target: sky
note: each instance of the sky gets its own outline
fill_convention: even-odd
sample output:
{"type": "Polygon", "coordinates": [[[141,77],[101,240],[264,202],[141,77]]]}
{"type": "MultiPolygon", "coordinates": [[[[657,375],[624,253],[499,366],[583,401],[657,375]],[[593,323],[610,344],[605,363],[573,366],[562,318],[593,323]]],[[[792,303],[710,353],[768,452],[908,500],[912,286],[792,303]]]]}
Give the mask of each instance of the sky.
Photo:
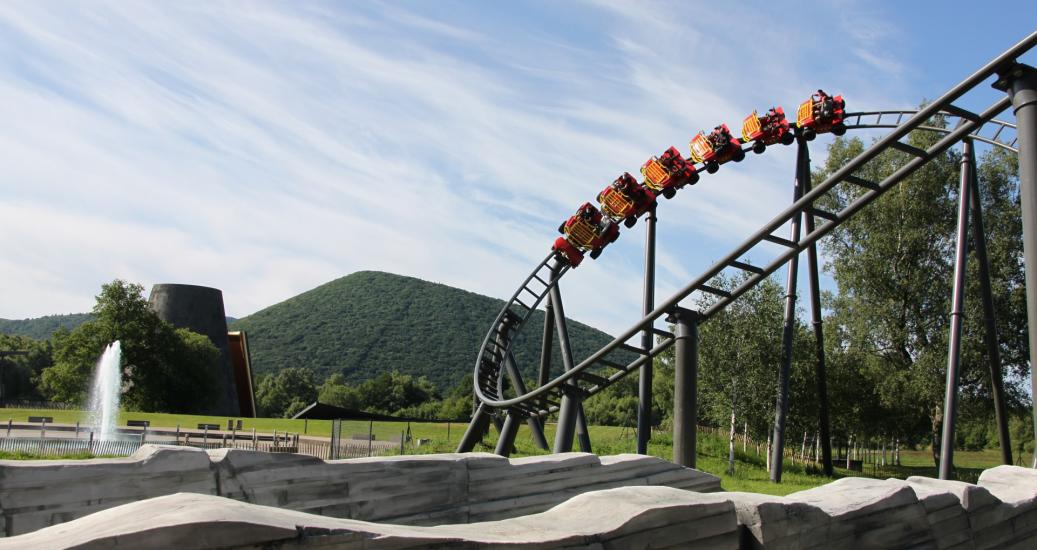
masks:
{"type": "MultiPolygon", "coordinates": [[[[362,270],[389,271],[506,299],[549,250],[559,224],[625,170],[636,175],[643,161],[673,145],[686,152],[692,135],[726,121],[734,130],[748,113],[781,104],[789,112],[818,87],[845,96],[848,111],[910,108],[937,96],[1037,28],[1037,8],[1027,1],[999,1],[1000,11],[971,2],[813,1],[773,2],[466,1],[360,2],[82,2],[0,1],[0,319],[90,311],[101,285],[116,278],[143,284],[184,283],[220,288],[228,315],[240,318],[334,279],[362,270]]],[[[659,206],[657,297],[660,301],[691,280],[790,204],[795,149],[776,147],[706,177],[659,206]]],[[[617,334],[640,318],[645,228],[638,223],[594,261],[588,259],[561,282],[568,316],[617,334]]],[[[824,135],[811,146],[814,165],[824,162],[824,135]]]]}

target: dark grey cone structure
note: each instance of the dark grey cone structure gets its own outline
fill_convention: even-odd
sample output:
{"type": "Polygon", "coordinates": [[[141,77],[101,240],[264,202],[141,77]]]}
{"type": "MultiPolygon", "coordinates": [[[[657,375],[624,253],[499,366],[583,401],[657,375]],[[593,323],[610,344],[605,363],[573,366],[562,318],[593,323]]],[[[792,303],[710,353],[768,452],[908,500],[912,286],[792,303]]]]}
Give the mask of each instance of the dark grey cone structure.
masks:
{"type": "Polygon", "coordinates": [[[185,328],[194,332],[207,336],[220,351],[219,371],[214,378],[219,387],[216,400],[202,408],[207,414],[226,416],[239,416],[240,409],[229,350],[228,333],[224,304],[221,290],[213,288],[186,284],[155,284],[152,289],[149,299],[150,306],[160,318],[179,328],[185,328]]]}

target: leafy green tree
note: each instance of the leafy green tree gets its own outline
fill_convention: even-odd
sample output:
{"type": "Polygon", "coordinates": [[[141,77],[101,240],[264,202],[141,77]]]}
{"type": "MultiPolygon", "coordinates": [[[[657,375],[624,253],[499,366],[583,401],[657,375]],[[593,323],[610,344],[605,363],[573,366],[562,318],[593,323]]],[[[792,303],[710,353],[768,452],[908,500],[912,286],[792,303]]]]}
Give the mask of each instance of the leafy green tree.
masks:
{"type": "Polygon", "coordinates": [[[439,409],[436,415],[436,419],[447,420],[451,420],[466,421],[470,419],[472,413],[473,403],[473,379],[471,374],[466,374],[457,385],[450,389],[444,398],[439,404],[439,409]]]}
{"type": "Polygon", "coordinates": [[[96,362],[106,346],[117,339],[121,342],[124,389],[123,407],[130,410],[165,412],[204,412],[206,404],[215,394],[214,376],[219,364],[219,352],[206,337],[176,328],[158,318],[144,298],[142,285],[116,280],[103,286],[93,310],[94,319],[86,322],[69,332],[60,329],[54,336],[54,365],[44,370],[40,378],[40,392],[51,400],[82,404],[86,398],[96,362]]]}
{"type": "Polygon", "coordinates": [[[335,373],[328,378],[318,389],[318,394],[317,401],[327,404],[353,410],[361,410],[363,406],[362,398],[358,389],[346,383],[345,378],[339,373],[335,373]]]}
{"type": "Polygon", "coordinates": [[[12,355],[5,357],[0,357],[0,397],[3,401],[24,400],[40,400],[44,397],[39,393],[36,386],[42,371],[53,364],[53,350],[50,342],[37,340],[22,336],[0,335],[0,352],[25,352],[25,355],[12,355]]]}
{"type": "Polygon", "coordinates": [[[434,385],[425,377],[418,378],[395,371],[383,373],[360,384],[359,390],[363,398],[364,411],[386,414],[393,414],[398,411],[430,401],[439,399],[434,385]]]}
{"type": "Polygon", "coordinates": [[[314,382],[312,372],[298,367],[290,367],[282,370],[276,374],[263,376],[259,381],[256,398],[260,416],[269,417],[290,417],[317,399],[318,395],[318,389],[314,382]]]}

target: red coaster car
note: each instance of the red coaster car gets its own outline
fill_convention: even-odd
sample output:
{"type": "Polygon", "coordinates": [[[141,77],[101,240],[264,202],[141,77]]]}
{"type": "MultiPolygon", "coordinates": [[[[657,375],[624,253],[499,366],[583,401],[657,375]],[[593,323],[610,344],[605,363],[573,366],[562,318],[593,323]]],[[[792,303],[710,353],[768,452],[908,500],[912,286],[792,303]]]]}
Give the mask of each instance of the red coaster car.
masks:
{"type": "Polygon", "coordinates": [[[742,142],[732,136],[726,124],[720,124],[707,136],[701,132],[693,138],[690,144],[691,152],[691,159],[696,163],[704,163],[708,173],[713,174],[719,169],[719,165],[731,160],[738,162],[744,159],[745,155],[741,148],[742,142]]]}
{"type": "Polygon", "coordinates": [[[797,125],[802,129],[805,139],[810,140],[814,139],[818,133],[831,132],[838,136],[844,135],[846,128],[844,122],[845,103],[842,96],[829,96],[823,90],[819,90],[800,105],[797,112],[797,125]]]}
{"type": "Polygon", "coordinates": [[[756,111],[744,119],[742,130],[742,141],[746,143],[753,143],[752,152],[759,154],[764,152],[767,146],[779,142],[785,145],[792,144],[795,138],[786,119],[784,111],[781,107],[773,107],[763,116],[759,116],[756,111]]]}
{"type": "Polygon", "coordinates": [[[588,202],[582,205],[576,213],[565,222],[559,226],[559,232],[565,236],[557,238],[552,249],[560,254],[574,269],[581,263],[585,252],[589,251],[592,259],[596,259],[601,253],[604,247],[618,238],[619,234],[619,228],[617,224],[606,218],[602,214],[595,206],[588,202]]]}
{"type": "Polygon", "coordinates": [[[601,205],[601,213],[615,222],[623,221],[625,227],[633,227],[638,217],[645,213],[655,202],[655,194],[636,180],[630,173],[625,173],[598,194],[597,200],[601,205]]]}
{"type": "Polygon", "coordinates": [[[641,168],[641,172],[644,177],[644,185],[657,195],[662,194],[665,198],[669,199],[675,196],[676,190],[688,184],[694,185],[698,181],[699,177],[694,165],[685,161],[677,148],[671,147],[660,156],[650,158],[641,168]]]}

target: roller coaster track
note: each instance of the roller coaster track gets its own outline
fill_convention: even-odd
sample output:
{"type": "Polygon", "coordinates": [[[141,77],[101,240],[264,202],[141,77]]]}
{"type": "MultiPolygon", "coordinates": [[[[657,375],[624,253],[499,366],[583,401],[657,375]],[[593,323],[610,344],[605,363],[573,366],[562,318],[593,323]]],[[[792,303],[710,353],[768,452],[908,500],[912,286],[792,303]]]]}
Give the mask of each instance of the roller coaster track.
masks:
{"type": "MultiPolygon", "coordinates": [[[[717,299],[697,314],[695,323],[703,323],[899,183],[962,140],[972,139],[1017,152],[1014,124],[994,119],[1012,104],[1006,95],[979,112],[972,112],[955,104],[1037,44],[1037,31],[918,111],[884,111],[849,113],[843,117],[848,129],[887,129],[891,131],[803,195],[729,253],[602,348],[575,365],[569,356],[564,373],[549,379],[542,377],[536,388],[526,389],[511,351],[512,344],[544,299],[561,311],[558,282],[570,269],[563,257],[553,251],[532,270],[495,319],[481,345],[475,365],[474,391],[479,407],[469,432],[481,421],[484,427],[491,412],[505,412],[509,421],[527,420],[536,432],[536,419],[559,411],[564,399],[585,400],[634,372],[675,343],[675,334],[654,328],[655,321],[678,310],[680,302],[697,292],[712,295],[717,299]],[[872,181],[860,176],[867,165],[889,149],[906,153],[909,160],[881,181],[872,181]],[[816,200],[841,185],[862,188],[865,192],[837,213],[815,208],[816,200]],[[797,241],[778,236],[776,231],[805,213],[817,219],[797,241]],[[902,141],[914,131],[933,131],[943,135],[925,150],[902,141]],[[711,287],[708,282],[724,272],[748,275],[738,287],[728,290],[711,287]],[[741,259],[755,251],[754,257],[773,257],[773,252],[761,252],[761,247],[772,249],[775,244],[780,251],[767,265],[753,265],[741,259]],[[648,330],[656,337],[650,348],[630,345],[626,342],[648,330]],[[946,125],[934,124],[934,117],[944,117],[946,125]]],[[[545,323],[558,322],[559,334],[564,334],[565,312],[555,311],[554,319],[548,314],[545,323]]],[[[458,451],[470,451],[475,442],[466,435],[458,451]]],[[[563,359],[572,354],[563,336],[563,359]]],[[[550,344],[549,327],[545,327],[545,352],[550,344]]],[[[797,140],[804,140],[802,133],[797,131],[797,140]]]]}

